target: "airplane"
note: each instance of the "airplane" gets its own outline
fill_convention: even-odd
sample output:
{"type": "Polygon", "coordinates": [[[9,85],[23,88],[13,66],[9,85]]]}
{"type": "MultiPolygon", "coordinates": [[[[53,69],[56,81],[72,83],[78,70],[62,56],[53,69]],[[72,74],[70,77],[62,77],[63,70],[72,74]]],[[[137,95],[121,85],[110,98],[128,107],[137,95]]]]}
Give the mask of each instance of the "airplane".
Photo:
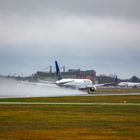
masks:
{"type": "Polygon", "coordinates": [[[56,71],[57,81],[56,80],[55,84],[60,87],[65,87],[74,89],[78,89],[83,91],[87,91],[87,93],[92,94],[96,91],[97,88],[96,87],[102,86],[111,85],[115,84],[117,81],[117,75],[115,81],[110,83],[97,84],[93,84],[91,80],[87,79],[74,79],[70,78],[66,79],[63,79],[60,71],[59,66],[56,60],[55,62],[56,71]]]}
{"type": "Polygon", "coordinates": [[[118,86],[123,87],[130,87],[135,88],[140,87],[140,83],[130,82],[120,82],[118,85],[118,86]]]}

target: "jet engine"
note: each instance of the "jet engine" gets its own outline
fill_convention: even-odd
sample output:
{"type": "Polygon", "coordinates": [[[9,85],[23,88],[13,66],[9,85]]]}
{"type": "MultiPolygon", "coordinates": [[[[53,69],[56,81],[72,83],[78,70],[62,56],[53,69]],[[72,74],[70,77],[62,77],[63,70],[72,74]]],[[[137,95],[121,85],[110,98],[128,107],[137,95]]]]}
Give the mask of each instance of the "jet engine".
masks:
{"type": "Polygon", "coordinates": [[[92,94],[96,91],[96,87],[90,87],[88,90],[89,95],[90,94],[92,94]]]}

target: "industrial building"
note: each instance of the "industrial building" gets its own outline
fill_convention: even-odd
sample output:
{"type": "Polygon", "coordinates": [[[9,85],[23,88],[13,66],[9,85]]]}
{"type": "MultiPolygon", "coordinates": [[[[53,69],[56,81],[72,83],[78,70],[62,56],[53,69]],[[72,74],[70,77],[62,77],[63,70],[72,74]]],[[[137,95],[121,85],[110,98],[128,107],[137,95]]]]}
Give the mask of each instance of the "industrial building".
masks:
{"type": "MultiPolygon", "coordinates": [[[[61,72],[63,78],[68,78],[83,79],[90,79],[93,83],[94,84],[96,80],[96,71],[94,70],[90,70],[82,71],[79,69],[70,69],[67,71],[66,72],[64,67],[63,70],[63,72],[61,72]]],[[[34,76],[38,79],[46,80],[55,81],[56,79],[56,74],[57,73],[53,72],[52,71],[50,68],[50,72],[46,72],[38,71],[34,76]]]]}

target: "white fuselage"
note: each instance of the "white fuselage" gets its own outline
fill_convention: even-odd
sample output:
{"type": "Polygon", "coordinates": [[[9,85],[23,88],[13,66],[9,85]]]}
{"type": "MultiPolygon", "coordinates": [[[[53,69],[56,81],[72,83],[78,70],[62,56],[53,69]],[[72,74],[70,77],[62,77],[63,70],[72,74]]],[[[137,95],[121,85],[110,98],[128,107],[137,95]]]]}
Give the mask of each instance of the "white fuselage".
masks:
{"type": "Polygon", "coordinates": [[[140,87],[140,83],[128,82],[121,82],[117,85],[119,86],[124,87],[140,87]]]}
{"type": "Polygon", "coordinates": [[[74,79],[68,78],[70,79],[63,79],[56,81],[56,83],[58,86],[67,87],[79,89],[83,89],[87,88],[94,87],[94,86],[91,80],[87,79],[74,79]]]}

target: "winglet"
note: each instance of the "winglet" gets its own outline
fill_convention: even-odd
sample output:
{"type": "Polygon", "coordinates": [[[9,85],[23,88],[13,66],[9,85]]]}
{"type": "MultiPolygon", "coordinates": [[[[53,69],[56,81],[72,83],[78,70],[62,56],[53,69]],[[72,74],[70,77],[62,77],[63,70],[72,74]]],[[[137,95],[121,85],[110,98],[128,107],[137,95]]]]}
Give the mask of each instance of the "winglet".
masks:
{"type": "Polygon", "coordinates": [[[62,78],[62,77],[58,64],[56,60],[55,62],[56,72],[57,80],[61,80],[62,78]]]}

